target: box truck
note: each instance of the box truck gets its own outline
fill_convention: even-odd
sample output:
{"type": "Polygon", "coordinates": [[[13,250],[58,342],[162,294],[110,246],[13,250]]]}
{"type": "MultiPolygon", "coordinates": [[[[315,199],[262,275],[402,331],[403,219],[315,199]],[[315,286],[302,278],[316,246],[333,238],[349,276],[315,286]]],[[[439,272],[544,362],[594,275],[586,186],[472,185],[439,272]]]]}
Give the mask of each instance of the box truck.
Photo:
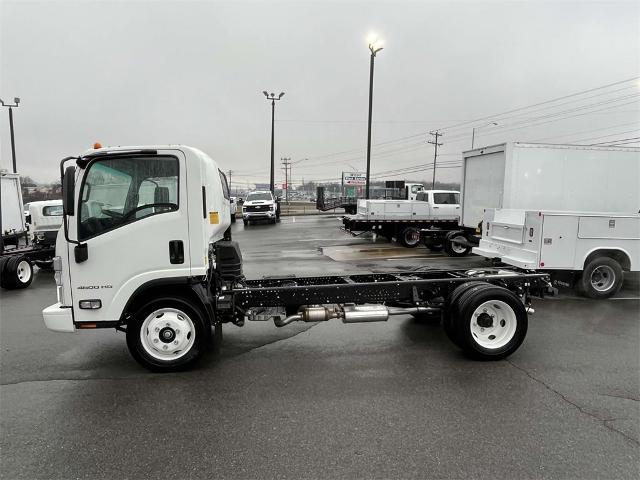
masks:
{"type": "Polygon", "coordinates": [[[484,211],[489,208],[566,211],[637,213],[640,208],[640,148],[628,148],[524,143],[512,142],[479,148],[463,152],[461,228],[453,240],[476,246],[479,240],[478,233],[484,217],[484,211]]]}

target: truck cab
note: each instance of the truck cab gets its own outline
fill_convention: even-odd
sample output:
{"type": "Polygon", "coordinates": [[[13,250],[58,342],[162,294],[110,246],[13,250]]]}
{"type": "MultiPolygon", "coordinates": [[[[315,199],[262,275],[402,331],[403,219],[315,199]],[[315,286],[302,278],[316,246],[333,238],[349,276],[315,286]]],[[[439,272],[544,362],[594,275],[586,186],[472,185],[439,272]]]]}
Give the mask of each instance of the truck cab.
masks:
{"type": "Polygon", "coordinates": [[[424,185],[420,183],[405,183],[406,195],[406,199],[409,200],[416,200],[417,195],[424,190],[424,185]]]}

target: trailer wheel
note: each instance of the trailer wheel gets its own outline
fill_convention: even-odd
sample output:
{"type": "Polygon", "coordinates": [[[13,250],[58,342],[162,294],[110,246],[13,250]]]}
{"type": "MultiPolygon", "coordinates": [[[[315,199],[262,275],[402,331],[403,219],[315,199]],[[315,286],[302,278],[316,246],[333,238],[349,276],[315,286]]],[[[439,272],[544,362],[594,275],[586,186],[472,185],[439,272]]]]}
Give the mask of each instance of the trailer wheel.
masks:
{"type": "Polygon", "coordinates": [[[403,246],[409,248],[414,248],[418,246],[420,242],[420,233],[418,229],[414,227],[407,227],[400,233],[398,242],[403,246]]]}
{"type": "Polygon", "coordinates": [[[126,335],[128,348],[131,354],[138,363],[151,371],[162,372],[174,371],[186,368],[195,362],[206,350],[208,341],[211,337],[211,329],[201,312],[184,299],[167,297],[155,300],[142,307],[132,318],[127,326],[126,335]]]}
{"type": "Polygon", "coordinates": [[[462,257],[467,255],[471,252],[471,248],[453,242],[453,240],[466,240],[466,237],[462,233],[458,232],[450,232],[445,238],[444,249],[447,254],[452,257],[462,257]]]}
{"type": "Polygon", "coordinates": [[[2,286],[6,289],[22,289],[28,287],[31,283],[33,279],[33,268],[27,257],[19,255],[7,258],[1,273],[2,277],[2,286]]]}
{"type": "Polygon", "coordinates": [[[623,270],[620,264],[614,258],[604,256],[593,259],[584,269],[581,277],[578,282],[578,290],[584,295],[590,298],[598,299],[607,298],[613,295],[619,291],[622,285],[623,279],[623,270]]]}
{"type": "Polygon", "coordinates": [[[519,297],[504,287],[491,286],[491,288],[469,289],[458,298],[455,313],[452,318],[457,334],[459,345],[465,354],[473,358],[481,360],[497,360],[505,358],[517,350],[524,340],[528,326],[527,314],[524,306],[519,297]]]}

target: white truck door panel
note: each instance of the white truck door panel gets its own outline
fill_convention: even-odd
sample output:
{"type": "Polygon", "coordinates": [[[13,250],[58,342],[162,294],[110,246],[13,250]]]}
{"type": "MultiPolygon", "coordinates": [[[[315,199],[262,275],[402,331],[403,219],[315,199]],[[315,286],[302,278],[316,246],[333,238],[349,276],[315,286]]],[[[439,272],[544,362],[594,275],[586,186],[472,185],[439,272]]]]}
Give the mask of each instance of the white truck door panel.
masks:
{"type": "Polygon", "coordinates": [[[476,228],[483,219],[483,211],[488,208],[501,208],[504,185],[505,167],[505,151],[501,151],[490,154],[466,158],[464,169],[463,204],[462,209],[463,213],[462,223],[465,227],[476,228]]]}
{"type": "MultiPolygon", "coordinates": [[[[128,199],[133,198],[144,205],[150,203],[177,203],[177,210],[172,211],[158,207],[147,207],[130,216],[136,220],[83,239],[81,230],[80,240],[87,245],[88,260],[77,264],[74,259],[74,244],[69,245],[71,288],[75,321],[118,320],[126,302],[137,288],[147,282],[159,278],[191,276],[191,267],[188,219],[188,201],[186,164],[184,154],[178,151],[171,151],[167,155],[177,158],[178,178],[172,175],[162,178],[161,169],[150,181],[159,185],[160,191],[151,193],[142,191],[150,186],[140,183],[137,193],[135,189],[136,181],[131,180],[132,187],[128,190],[123,187],[113,191],[129,191],[124,194],[128,199]],[[79,300],[100,299],[104,308],[100,310],[79,309],[79,300]],[[182,262],[176,253],[181,247],[183,254],[182,262]],[[146,216],[142,216],[145,210],[150,213],[146,216]]],[[[113,214],[113,210],[124,209],[123,205],[110,205],[106,198],[95,201],[102,204],[99,221],[103,221],[113,214]],[[105,209],[111,212],[105,215],[105,209]]],[[[69,218],[71,238],[78,238],[78,216],[82,214],[82,202],[75,216],[69,218]]],[[[155,157],[143,159],[131,158],[130,162],[139,161],[151,162],[155,157]]],[[[91,165],[85,176],[88,181],[95,165],[91,165]]],[[[132,178],[140,178],[145,174],[134,174],[132,178]]],[[[132,171],[138,171],[137,165],[132,171]]],[[[108,176],[104,181],[109,183],[108,176]]]]}
{"type": "Polygon", "coordinates": [[[613,217],[609,218],[600,216],[588,217],[590,216],[584,216],[579,219],[578,237],[582,239],[640,239],[640,216],[632,217],[613,217]]]}
{"type": "Polygon", "coordinates": [[[459,201],[455,197],[458,195],[448,192],[435,192],[430,196],[433,200],[432,206],[434,215],[441,217],[453,217],[460,216],[460,208],[459,201]]]}
{"type": "Polygon", "coordinates": [[[543,226],[540,261],[540,267],[554,269],[569,269],[573,268],[578,229],[578,217],[565,215],[543,215],[543,226]]]}

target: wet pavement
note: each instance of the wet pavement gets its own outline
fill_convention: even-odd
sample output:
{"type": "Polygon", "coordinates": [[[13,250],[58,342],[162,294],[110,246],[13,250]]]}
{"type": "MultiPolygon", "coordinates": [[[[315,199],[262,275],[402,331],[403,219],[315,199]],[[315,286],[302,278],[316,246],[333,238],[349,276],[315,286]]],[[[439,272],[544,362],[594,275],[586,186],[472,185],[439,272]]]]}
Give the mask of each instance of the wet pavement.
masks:
{"type": "MultiPolygon", "coordinates": [[[[21,291],[0,291],[0,478],[427,478],[637,478],[639,461],[640,344],[638,278],[633,275],[615,300],[593,301],[563,291],[559,297],[537,300],[524,345],[505,362],[473,362],[463,357],[434,322],[418,322],[409,317],[397,317],[386,323],[346,325],[334,323],[292,325],[278,330],[272,323],[248,323],[242,328],[225,324],[222,351],[208,355],[195,370],[176,374],[154,375],[139,367],[128,355],[123,334],[112,331],[88,331],[60,335],[45,330],[39,311],[56,300],[52,274],[38,271],[31,288],[21,291]]],[[[419,248],[412,250],[347,235],[339,230],[339,218],[326,216],[284,218],[279,225],[234,225],[234,238],[242,245],[246,277],[291,273],[299,275],[359,273],[426,266],[441,268],[472,268],[486,265],[481,257],[451,258],[419,248]]]]}

